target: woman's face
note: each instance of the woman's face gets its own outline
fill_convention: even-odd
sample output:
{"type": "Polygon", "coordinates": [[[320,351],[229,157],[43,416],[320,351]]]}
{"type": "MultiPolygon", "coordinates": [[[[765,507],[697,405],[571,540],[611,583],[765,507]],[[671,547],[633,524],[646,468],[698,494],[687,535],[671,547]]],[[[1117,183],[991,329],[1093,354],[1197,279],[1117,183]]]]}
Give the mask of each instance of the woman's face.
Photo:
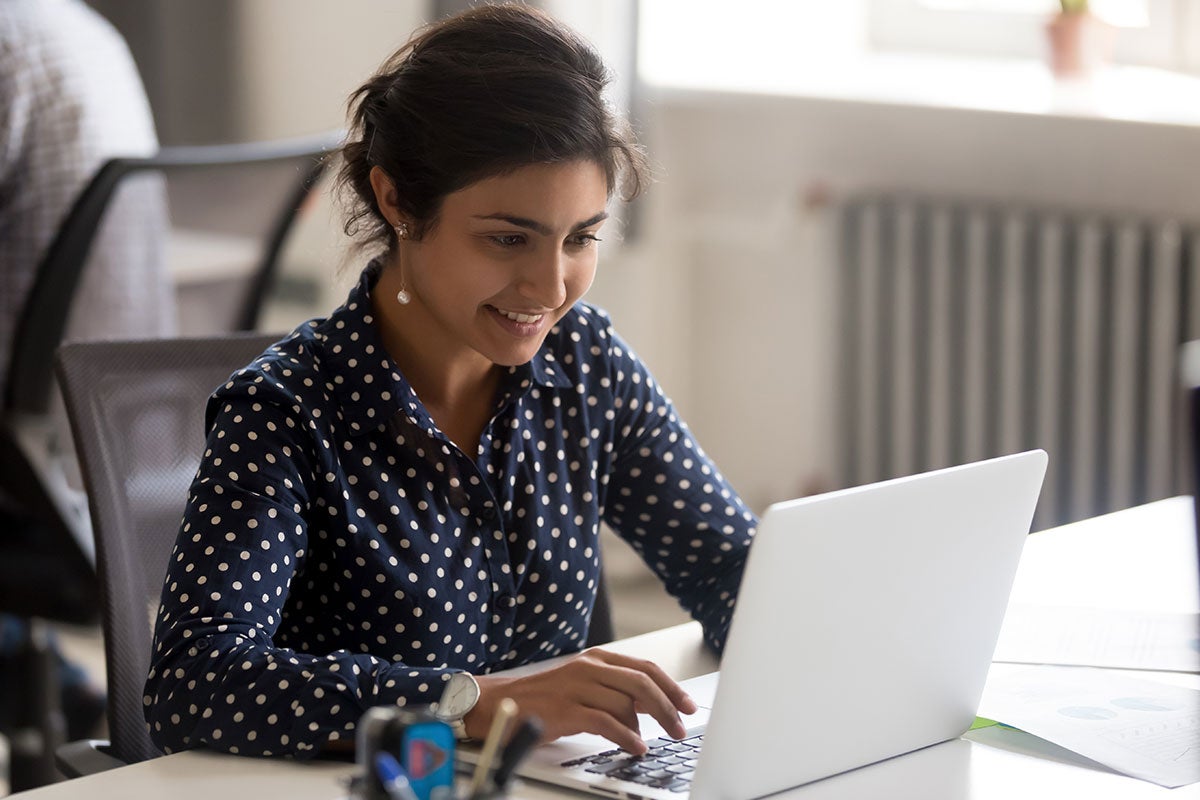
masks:
{"type": "Polygon", "coordinates": [[[597,265],[597,234],[607,216],[607,184],[604,169],[589,160],[564,163],[532,165],[480,181],[445,197],[436,223],[421,240],[401,242],[401,263],[412,301],[400,314],[418,313],[430,318],[422,336],[437,337],[441,356],[453,358],[457,350],[468,349],[501,366],[512,366],[530,361],[550,330],[591,286],[597,265]]]}

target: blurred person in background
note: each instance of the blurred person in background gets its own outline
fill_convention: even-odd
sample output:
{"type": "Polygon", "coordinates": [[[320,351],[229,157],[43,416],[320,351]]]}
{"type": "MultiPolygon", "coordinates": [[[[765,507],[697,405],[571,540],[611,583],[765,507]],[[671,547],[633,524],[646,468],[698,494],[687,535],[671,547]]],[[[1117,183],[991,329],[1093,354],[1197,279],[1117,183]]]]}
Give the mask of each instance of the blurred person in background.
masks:
{"type": "MultiPolygon", "coordinates": [[[[118,156],[148,156],[158,149],[153,120],[140,77],[123,37],[104,19],[80,0],[0,0],[0,391],[4,391],[18,321],[46,251],[83,188],[107,159],[118,156]]],[[[176,312],[172,284],[164,267],[165,207],[160,183],[136,180],[116,194],[94,244],[70,313],[67,338],[84,339],[169,335],[175,331],[176,312]]],[[[29,563],[54,563],[54,540],[0,486],[0,612],[21,607],[32,583],[42,592],[53,592],[54,576],[31,573],[29,563]]],[[[29,621],[14,613],[0,613],[0,733],[17,723],[26,688],[13,678],[29,637],[29,621]]],[[[90,736],[103,715],[104,698],[83,670],[56,653],[68,738],[90,736]]],[[[54,430],[58,449],[73,463],[67,424],[59,403],[54,430]]]]}

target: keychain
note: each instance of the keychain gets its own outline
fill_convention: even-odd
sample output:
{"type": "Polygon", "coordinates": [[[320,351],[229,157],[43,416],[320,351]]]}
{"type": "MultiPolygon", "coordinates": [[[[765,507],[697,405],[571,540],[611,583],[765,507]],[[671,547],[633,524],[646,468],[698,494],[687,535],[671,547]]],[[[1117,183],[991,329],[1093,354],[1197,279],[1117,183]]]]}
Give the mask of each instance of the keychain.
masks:
{"type": "MultiPolygon", "coordinates": [[[[359,721],[356,741],[357,759],[361,771],[354,794],[362,800],[459,800],[454,784],[456,740],[450,725],[434,716],[429,707],[403,708],[381,706],[369,709],[359,721]]],[[[535,716],[516,721],[517,706],[510,698],[503,698],[500,703],[468,788],[461,797],[467,800],[494,800],[505,797],[518,765],[542,736],[542,725],[535,716]]]]}
{"type": "Polygon", "coordinates": [[[358,761],[364,773],[363,796],[366,800],[454,800],[455,738],[449,725],[435,717],[427,707],[411,708],[374,707],[365,713],[359,723],[357,745],[358,761]]]}

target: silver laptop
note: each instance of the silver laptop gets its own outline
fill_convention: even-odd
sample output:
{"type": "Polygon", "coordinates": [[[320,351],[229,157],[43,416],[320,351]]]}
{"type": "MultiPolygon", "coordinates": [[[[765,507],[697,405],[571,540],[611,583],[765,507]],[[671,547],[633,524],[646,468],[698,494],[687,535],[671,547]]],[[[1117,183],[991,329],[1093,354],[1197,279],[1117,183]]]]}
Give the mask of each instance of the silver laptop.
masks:
{"type": "Polygon", "coordinates": [[[749,555],[720,671],[682,684],[703,709],[685,721],[691,735],[683,741],[669,740],[653,720],[642,715],[642,732],[652,746],[651,753],[634,759],[595,735],[570,736],[536,749],[517,772],[524,777],[613,797],[710,800],[749,800],[961,736],[973,722],[1047,463],[1046,453],[1034,451],[773,505],[764,514],[749,555]]]}

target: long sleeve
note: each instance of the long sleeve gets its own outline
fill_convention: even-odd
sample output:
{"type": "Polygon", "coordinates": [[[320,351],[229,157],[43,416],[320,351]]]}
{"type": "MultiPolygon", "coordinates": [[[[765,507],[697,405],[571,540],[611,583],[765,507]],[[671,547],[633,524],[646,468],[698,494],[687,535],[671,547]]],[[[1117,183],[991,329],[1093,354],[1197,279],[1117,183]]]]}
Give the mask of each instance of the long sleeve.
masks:
{"type": "Polygon", "coordinates": [[[703,451],[649,371],[618,336],[610,331],[615,440],[607,496],[605,520],[628,542],[664,583],[665,587],[704,628],[705,640],[719,653],[723,648],[756,518],[703,451]]]}
{"type": "MultiPolygon", "coordinates": [[[[166,752],[206,745],[242,754],[313,754],[327,739],[347,736],[364,710],[372,705],[435,701],[439,693],[445,668],[416,667],[345,649],[321,652],[323,634],[315,633],[302,649],[279,646],[276,639],[293,584],[305,579],[310,541],[326,531],[311,520],[329,511],[306,488],[328,478],[320,449],[313,444],[314,417],[260,377],[257,383],[238,378],[209,402],[210,432],[202,466],[190,490],[184,520],[170,562],[157,621],[152,666],[146,689],[147,716],[153,741],[166,752]]],[[[339,596],[325,598],[352,613],[358,591],[332,583],[339,596]]],[[[295,618],[314,620],[313,612],[299,603],[289,610],[295,618]]]]}

